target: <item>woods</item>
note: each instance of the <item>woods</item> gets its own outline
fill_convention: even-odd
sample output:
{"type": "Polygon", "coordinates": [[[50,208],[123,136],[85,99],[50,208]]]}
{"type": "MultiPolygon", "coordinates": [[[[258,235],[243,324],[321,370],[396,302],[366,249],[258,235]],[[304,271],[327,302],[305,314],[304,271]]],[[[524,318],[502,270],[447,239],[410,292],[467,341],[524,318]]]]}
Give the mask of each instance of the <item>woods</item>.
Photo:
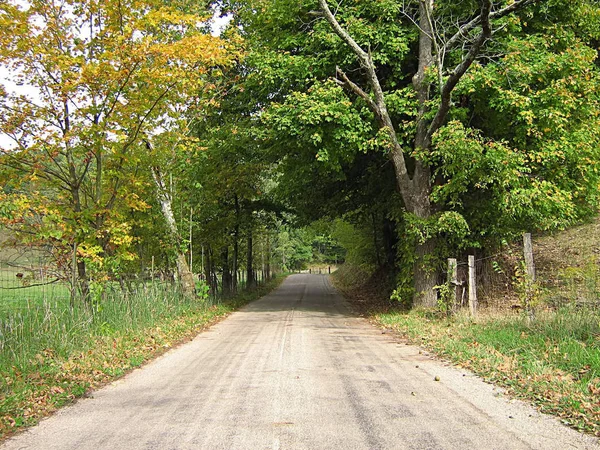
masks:
{"type": "Polygon", "coordinates": [[[299,3],[283,0],[229,0],[201,6],[184,2],[99,2],[92,0],[6,3],[1,6],[3,87],[0,113],[2,201],[0,216],[15,245],[49,248],[66,281],[76,272],[79,298],[90,301],[90,284],[127,278],[153,263],[175,276],[185,296],[195,296],[196,282],[204,281],[213,292],[235,293],[242,276],[250,287],[259,272],[268,279],[274,269],[299,268],[323,256],[309,234],[331,241],[340,263],[347,255],[359,264],[385,268],[396,276],[396,295],[403,303],[432,308],[438,302],[435,286],[443,282],[446,258],[475,251],[485,254],[522,233],[560,229],[589,218],[598,210],[599,89],[599,7],[594,1],[472,1],[459,5],[443,1],[387,1],[344,5],[322,0],[299,3]],[[230,23],[217,37],[210,33],[215,10],[230,23]],[[304,237],[289,249],[291,234],[304,237]],[[75,269],[68,257],[76,247],[75,269]]]}

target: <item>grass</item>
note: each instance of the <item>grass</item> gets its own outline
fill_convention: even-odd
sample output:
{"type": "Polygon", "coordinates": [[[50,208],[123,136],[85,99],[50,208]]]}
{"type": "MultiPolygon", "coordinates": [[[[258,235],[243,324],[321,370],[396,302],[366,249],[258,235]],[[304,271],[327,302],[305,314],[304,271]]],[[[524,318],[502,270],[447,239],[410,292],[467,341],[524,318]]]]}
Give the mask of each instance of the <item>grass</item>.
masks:
{"type": "MultiPolygon", "coordinates": [[[[351,268],[345,268],[340,276],[334,275],[335,283],[358,308],[380,326],[393,330],[415,344],[419,345],[460,366],[470,369],[488,381],[507,388],[509,394],[532,402],[543,412],[554,414],[574,428],[600,436],[600,311],[597,307],[599,293],[595,292],[595,303],[571,300],[558,308],[539,308],[533,321],[529,320],[524,312],[519,313],[505,308],[499,310],[483,309],[475,321],[462,312],[450,317],[436,310],[420,310],[406,311],[390,303],[389,298],[382,295],[383,290],[371,279],[364,287],[349,283],[351,268]]],[[[544,294],[552,298],[553,290],[547,290],[544,294]]],[[[360,273],[362,280],[369,279],[360,273]]]]}
{"type": "Polygon", "coordinates": [[[557,311],[540,313],[532,324],[522,315],[489,314],[474,321],[462,316],[450,319],[440,315],[422,311],[403,312],[397,311],[376,314],[374,318],[382,325],[397,331],[413,342],[423,346],[463,367],[469,368],[487,380],[507,388],[512,395],[532,401],[543,411],[557,415],[566,423],[580,430],[589,432],[600,436],[600,313],[588,310],[564,308],[557,311]]]}
{"type": "Polygon", "coordinates": [[[180,342],[187,340],[241,306],[266,294],[282,281],[280,277],[254,290],[242,292],[234,298],[215,304],[181,297],[178,293],[164,285],[140,288],[124,296],[118,291],[104,293],[104,298],[92,308],[80,306],[71,310],[67,303],[29,302],[28,307],[3,316],[0,322],[0,436],[4,437],[18,429],[34,424],[60,407],[139,366],[180,342]]]}

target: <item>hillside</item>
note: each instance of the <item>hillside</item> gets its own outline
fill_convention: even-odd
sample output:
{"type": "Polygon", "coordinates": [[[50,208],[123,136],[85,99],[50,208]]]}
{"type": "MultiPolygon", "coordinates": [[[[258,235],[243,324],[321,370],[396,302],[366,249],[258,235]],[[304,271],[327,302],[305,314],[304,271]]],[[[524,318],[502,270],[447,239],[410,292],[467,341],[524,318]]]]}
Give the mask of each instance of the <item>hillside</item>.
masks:
{"type": "Polygon", "coordinates": [[[599,290],[600,246],[600,218],[596,218],[589,223],[571,228],[567,230],[544,236],[540,236],[534,240],[534,248],[538,280],[545,289],[544,295],[547,301],[554,305],[563,305],[569,302],[597,302],[599,290]]]}

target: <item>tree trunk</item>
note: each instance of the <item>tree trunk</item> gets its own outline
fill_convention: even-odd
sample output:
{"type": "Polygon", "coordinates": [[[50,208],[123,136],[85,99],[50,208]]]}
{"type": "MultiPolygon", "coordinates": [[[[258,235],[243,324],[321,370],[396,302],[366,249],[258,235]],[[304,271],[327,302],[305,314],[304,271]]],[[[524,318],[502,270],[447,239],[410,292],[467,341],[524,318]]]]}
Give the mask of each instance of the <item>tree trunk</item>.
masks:
{"type": "MultiPolygon", "coordinates": [[[[422,242],[417,242],[415,250],[415,260],[413,272],[414,291],[413,302],[413,306],[430,308],[437,306],[437,293],[434,288],[438,283],[438,267],[435,252],[437,242],[435,238],[429,238],[422,242]]],[[[430,202],[429,195],[431,188],[429,178],[429,171],[426,169],[420,178],[415,178],[415,182],[423,184],[420,187],[422,194],[415,196],[415,201],[414,206],[411,212],[418,218],[424,220],[428,220],[432,214],[432,206],[430,202]]]]}
{"type": "Polygon", "coordinates": [[[248,229],[247,248],[247,278],[246,287],[249,288],[254,287],[255,282],[254,278],[253,263],[253,240],[252,229],[248,229]]]}
{"type": "Polygon", "coordinates": [[[162,213],[165,220],[173,243],[177,253],[176,261],[178,278],[183,295],[190,298],[195,296],[195,284],[192,272],[190,271],[185,254],[180,249],[181,236],[178,231],[172,208],[172,199],[170,194],[163,181],[162,176],[158,167],[153,167],[151,170],[157,189],[157,197],[160,204],[162,213]]]}
{"type": "Polygon", "coordinates": [[[376,259],[376,262],[378,267],[382,267],[382,265],[379,245],[377,237],[377,225],[375,212],[371,214],[372,221],[373,241],[376,259]]]}
{"type": "Polygon", "coordinates": [[[229,262],[229,246],[224,246],[221,253],[222,269],[222,293],[224,298],[229,297],[232,291],[232,275],[230,271],[229,262]]]}
{"type": "Polygon", "coordinates": [[[232,289],[233,293],[237,293],[238,287],[238,275],[239,243],[237,230],[234,234],[233,254],[232,257],[232,281],[231,279],[232,289]]]}
{"type": "Polygon", "coordinates": [[[271,267],[270,263],[271,259],[271,254],[270,237],[268,232],[267,231],[266,240],[266,264],[265,269],[266,275],[266,279],[269,280],[271,279],[271,267]]]}
{"type": "Polygon", "coordinates": [[[436,243],[434,239],[429,239],[422,243],[417,244],[415,251],[416,255],[416,260],[414,264],[414,289],[413,306],[422,307],[428,308],[437,306],[437,292],[433,289],[438,283],[438,276],[437,263],[433,261],[436,243]]]}
{"type": "Polygon", "coordinates": [[[239,259],[239,240],[240,218],[240,211],[239,200],[237,194],[234,196],[235,206],[235,216],[236,220],[234,230],[233,257],[232,268],[233,272],[232,287],[233,292],[237,294],[238,286],[238,281],[239,259]]]}
{"type": "Polygon", "coordinates": [[[205,249],[204,265],[203,266],[204,276],[206,283],[209,287],[209,290],[212,295],[217,295],[213,284],[212,275],[212,271],[211,266],[212,268],[211,253],[211,246],[208,244],[205,249]]]}
{"type": "MultiPolygon", "coordinates": [[[[383,223],[383,242],[385,261],[385,265],[390,268],[394,267],[396,259],[396,247],[398,239],[396,227],[396,223],[388,218],[389,217],[384,216],[383,223]]],[[[337,265],[337,259],[336,262],[337,265]]]]}
{"type": "MultiPolygon", "coordinates": [[[[433,0],[422,0],[419,7],[419,55],[418,70],[412,80],[419,104],[419,116],[415,133],[414,148],[422,150],[429,150],[430,144],[428,133],[429,124],[425,117],[428,111],[428,103],[430,99],[431,84],[426,79],[426,71],[434,64],[432,36],[433,32],[429,14],[433,7],[433,0]]],[[[414,276],[414,290],[413,305],[420,307],[435,307],[437,303],[437,294],[434,289],[437,283],[437,275],[435,261],[433,261],[436,246],[434,239],[428,239],[424,242],[417,243],[415,250],[414,276]]],[[[417,218],[425,220],[430,219],[432,212],[432,207],[429,199],[431,192],[430,169],[420,161],[416,161],[412,183],[412,200],[406,205],[409,212],[413,213],[417,218]]]]}
{"type": "Polygon", "coordinates": [[[179,282],[182,290],[183,295],[190,298],[195,297],[195,283],[192,272],[189,269],[185,254],[181,252],[177,252],[177,270],[179,282]]]}
{"type": "MultiPolygon", "coordinates": [[[[89,279],[87,273],[85,260],[76,258],[78,257],[75,253],[75,257],[77,269],[77,277],[79,284],[79,288],[82,300],[87,304],[90,300],[90,292],[89,279]]],[[[73,182],[71,189],[72,198],[74,211],[77,213],[82,213],[79,184],[73,182]]],[[[73,177],[75,177],[74,165],[70,165],[70,172],[73,177]]],[[[75,248],[79,247],[78,242],[75,248]]],[[[72,289],[76,289],[74,285],[72,289]]]]}
{"type": "Polygon", "coordinates": [[[89,280],[87,276],[86,268],[86,264],[84,260],[77,260],[77,272],[80,292],[83,300],[87,304],[90,300],[90,295],[89,280]]]}

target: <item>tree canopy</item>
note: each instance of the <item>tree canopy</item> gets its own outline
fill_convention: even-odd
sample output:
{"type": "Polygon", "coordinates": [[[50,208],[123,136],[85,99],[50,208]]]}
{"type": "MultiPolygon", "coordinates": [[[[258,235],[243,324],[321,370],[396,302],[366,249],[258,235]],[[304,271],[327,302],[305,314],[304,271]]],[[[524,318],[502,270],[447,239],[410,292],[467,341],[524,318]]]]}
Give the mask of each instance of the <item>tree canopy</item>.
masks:
{"type": "Polygon", "coordinates": [[[187,272],[201,273],[214,290],[235,291],[244,269],[247,283],[276,266],[296,270],[316,261],[330,262],[345,258],[397,272],[400,295],[418,305],[435,306],[441,259],[475,247],[483,252],[524,231],[550,231],[580,222],[598,212],[600,128],[600,7],[595,1],[475,0],[458,3],[444,0],[355,2],[268,0],[228,0],[201,4],[186,2],[66,0],[62,2],[5,2],[0,5],[0,60],[15,84],[5,83],[0,100],[0,132],[6,137],[0,155],[2,223],[32,240],[54,239],[67,249],[77,245],[79,279],[110,277],[152,257],[166,267],[176,267],[182,280],[187,272]],[[210,35],[210,19],[216,9],[231,20],[219,37],[210,35]]]}

